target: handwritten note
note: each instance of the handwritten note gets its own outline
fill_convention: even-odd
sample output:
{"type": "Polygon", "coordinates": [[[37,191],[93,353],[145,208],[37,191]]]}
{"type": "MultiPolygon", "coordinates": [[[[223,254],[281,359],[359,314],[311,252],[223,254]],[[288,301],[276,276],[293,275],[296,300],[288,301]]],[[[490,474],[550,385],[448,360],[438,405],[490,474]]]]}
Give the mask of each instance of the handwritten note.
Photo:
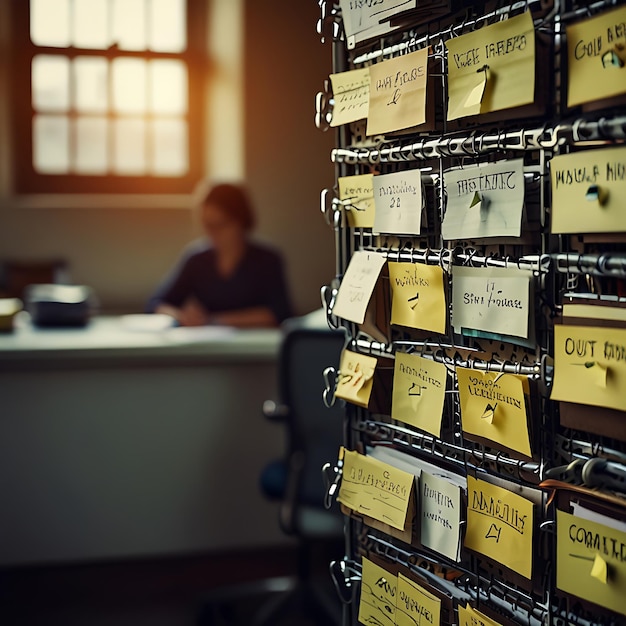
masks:
{"type": "Polygon", "coordinates": [[[357,323],[363,323],[366,310],[385,260],[383,255],[372,252],[357,250],[353,254],[340,285],[332,312],[335,315],[357,323]]]}
{"type": "Polygon", "coordinates": [[[447,198],[446,210],[442,225],[442,235],[445,240],[511,236],[519,237],[521,233],[521,225],[524,202],[524,188],[523,159],[471,166],[444,172],[444,182],[447,198]]]}
{"type": "Polygon", "coordinates": [[[423,49],[370,66],[370,90],[369,111],[366,132],[368,136],[386,133],[414,127],[426,122],[426,94],[428,49],[423,49]]]}
{"type": "Polygon", "coordinates": [[[535,42],[533,21],[530,12],[522,14],[446,41],[448,60],[448,120],[521,106],[534,102],[535,86],[535,42]]]}
{"type": "Polygon", "coordinates": [[[456,371],[457,375],[461,412],[462,428],[464,432],[484,438],[531,457],[531,450],[526,401],[522,379],[516,375],[504,373],[486,372],[459,367],[456,371]]]}
{"type": "Polygon", "coordinates": [[[396,622],[397,626],[437,626],[440,624],[441,600],[418,584],[399,572],[397,580],[396,622]]]}
{"type": "Polygon", "coordinates": [[[626,147],[615,147],[596,150],[588,150],[556,156],[550,162],[550,172],[552,192],[552,233],[626,232],[626,147]]]}
{"type": "Polygon", "coordinates": [[[421,174],[418,169],[373,176],[373,189],[375,209],[374,232],[405,235],[419,235],[421,230],[422,196],[421,174]]]}
{"type": "Polygon", "coordinates": [[[445,479],[422,471],[419,481],[420,485],[420,503],[421,515],[420,540],[423,545],[441,554],[454,561],[458,561],[460,557],[460,551],[461,491],[459,487],[445,479]]]}
{"type": "Polygon", "coordinates": [[[440,436],[442,415],[446,388],[447,370],[445,365],[422,357],[418,355],[396,352],[394,370],[391,417],[403,422],[414,426],[435,436],[440,436]]]}
{"type": "Polygon", "coordinates": [[[593,521],[583,519],[557,509],[557,539],[556,584],[559,589],[607,608],[626,616],[626,604],[624,600],[624,589],[626,589],[626,534],[610,527],[593,521]]]}
{"type": "Polygon", "coordinates": [[[458,607],[459,621],[459,626],[501,626],[500,624],[470,606],[469,604],[463,607],[460,603],[458,607]]]}
{"type": "Polygon", "coordinates": [[[485,555],[527,578],[531,579],[532,565],[534,505],[531,501],[513,492],[468,475],[467,479],[468,493],[467,527],[464,546],[485,555]]]}
{"type": "Polygon", "coordinates": [[[626,329],[619,328],[565,325],[556,324],[554,328],[554,378],[551,399],[588,405],[601,406],[626,411],[626,395],[623,391],[626,387],[626,329]]]}
{"type": "Polygon", "coordinates": [[[398,580],[396,575],[391,573],[363,556],[362,563],[361,592],[358,615],[359,622],[370,626],[396,626],[396,601],[398,590],[398,580]]]}
{"type": "Polygon", "coordinates": [[[333,91],[334,106],[330,126],[333,127],[367,118],[369,105],[369,94],[370,76],[368,67],[339,73],[331,74],[330,79],[333,91]]]}
{"type": "Polygon", "coordinates": [[[517,337],[528,338],[529,326],[531,273],[523,270],[493,267],[476,268],[455,266],[452,271],[452,296],[453,302],[452,323],[457,333],[463,328],[473,329],[517,337]]]}
{"type": "Polygon", "coordinates": [[[349,227],[364,228],[370,228],[374,225],[375,211],[375,206],[373,192],[373,174],[362,174],[353,176],[337,177],[339,198],[342,202],[347,215],[347,219],[349,227]]]}
{"type": "Polygon", "coordinates": [[[376,2],[366,2],[350,0],[339,0],[348,49],[354,48],[357,43],[371,37],[377,37],[388,33],[394,29],[390,23],[390,18],[399,13],[416,7],[416,0],[376,0],[376,2]]]}
{"type": "Polygon", "coordinates": [[[568,106],[573,106],[626,93],[626,5],[592,18],[571,24],[566,29],[568,64],[568,106]]]}
{"type": "Polygon", "coordinates": [[[369,403],[373,386],[373,378],[377,363],[377,358],[347,350],[343,350],[341,355],[339,369],[339,377],[335,394],[336,397],[341,398],[354,404],[367,408],[369,403]]]}
{"type": "Polygon", "coordinates": [[[445,272],[441,267],[415,263],[399,262],[388,262],[390,286],[392,296],[391,313],[391,323],[409,327],[433,331],[442,334],[446,332],[447,309],[445,293],[445,272]]]}
{"type": "Polygon", "coordinates": [[[400,530],[404,530],[407,523],[407,514],[415,478],[413,474],[403,471],[369,456],[346,450],[344,456],[344,462],[342,480],[337,500],[354,511],[366,515],[400,530]]]}

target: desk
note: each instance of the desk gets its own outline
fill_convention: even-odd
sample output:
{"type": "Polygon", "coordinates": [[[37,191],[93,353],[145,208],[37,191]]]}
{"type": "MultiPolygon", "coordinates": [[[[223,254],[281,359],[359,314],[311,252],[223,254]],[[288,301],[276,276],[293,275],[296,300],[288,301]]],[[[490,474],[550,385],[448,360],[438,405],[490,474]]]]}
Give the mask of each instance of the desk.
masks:
{"type": "Polygon", "coordinates": [[[284,442],[282,429],[262,418],[262,401],[276,397],[276,360],[281,336],[279,330],[219,331],[215,329],[170,329],[158,332],[139,332],[126,329],[121,318],[94,318],[86,329],[41,330],[20,323],[14,333],[0,336],[0,565],[61,562],[203,552],[233,548],[260,547],[288,542],[278,528],[276,506],[264,500],[258,488],[258,475],[265,462],[282,454],[284,442]]]}

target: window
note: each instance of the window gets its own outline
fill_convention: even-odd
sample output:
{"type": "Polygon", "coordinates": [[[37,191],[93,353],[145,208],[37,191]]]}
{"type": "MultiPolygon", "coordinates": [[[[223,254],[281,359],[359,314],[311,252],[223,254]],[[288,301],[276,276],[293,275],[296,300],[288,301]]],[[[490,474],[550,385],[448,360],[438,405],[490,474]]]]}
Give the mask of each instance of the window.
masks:
{"type": "Polygon", "coordinates": [[[14,4],[18,40],[14,79],[16,174],[16,187],[19,192],[183,193],[190,191],[200,176],[202,151],[197,138],[201,136],[201,63],[196,62],[203,45],[201,29],[188,28],[190,24],[204,24],[197,12],[203,3],[180,0],[31,0],[14,4]]]}

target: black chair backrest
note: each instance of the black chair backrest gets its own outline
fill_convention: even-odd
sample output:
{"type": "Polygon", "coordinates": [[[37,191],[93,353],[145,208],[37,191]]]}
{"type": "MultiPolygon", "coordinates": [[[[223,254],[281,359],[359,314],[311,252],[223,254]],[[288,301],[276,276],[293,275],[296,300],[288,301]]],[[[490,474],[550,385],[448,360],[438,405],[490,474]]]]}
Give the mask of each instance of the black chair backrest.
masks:
{"type": "Polygon", "coordinates": [[[344,332],[315,328],[295,328],[286,333],[281,350],[279,372],[279,387],[282,401],[288,408],[290,417],[287,424],[289,452],[303,451],[305,461],[298,498],[304,503],[315,505],[323,503],[324,490],[321,469],[324,463],[336,460],[339,447],[343,441],[343,408],[339,402],[330,408],[325,405],[323,399],[324,384],[323,372],[330,365],[338,369],[340,356],[345,340],[344,332]]]}

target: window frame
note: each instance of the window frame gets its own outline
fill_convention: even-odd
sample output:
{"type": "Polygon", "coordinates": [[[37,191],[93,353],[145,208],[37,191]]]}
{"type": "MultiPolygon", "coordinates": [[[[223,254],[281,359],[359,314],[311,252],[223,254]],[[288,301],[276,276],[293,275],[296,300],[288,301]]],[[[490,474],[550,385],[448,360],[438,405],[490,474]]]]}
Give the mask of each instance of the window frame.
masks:
{"type": "MultiPolygon", "coordinates": [[[[88,194],[190,194],[205,172],[203,139],[205,131],[204,108],[205,78],[207,63],[206,3],[186,0],[186,15],[187,49],[180,53],[118,50],[114,48],[102,49],[65,48],[38,46],[30,40],[30,0],[12,3],[12,51],[10,81],[11,107],[9,112],[12,132],[12,187],[15,194],[61,194],[65,195],[88,194]],[[71,60],[78,56],[91,56],[105,58],[108,62],[120,56],[147,60],[160,59],[176,59],[184,62],[188,72],[188,107],[187,116],[189,170],[184,176],[118,175],[109,173],[100,175],[82,174],[46,174],[35,171],[33,164],[33,122],[35,111],[32,102],[31,70],[33,57],[40,54],[60,55],[71,60]]],[[[148,112],[141,118],[149,120],[154,116],[148,112]]],[[[110,110],[105,114],[108,119],[115,119],[110,110]]],[[[76,112],[69,111],[68,118],[76,118],[76,112]]]]}

